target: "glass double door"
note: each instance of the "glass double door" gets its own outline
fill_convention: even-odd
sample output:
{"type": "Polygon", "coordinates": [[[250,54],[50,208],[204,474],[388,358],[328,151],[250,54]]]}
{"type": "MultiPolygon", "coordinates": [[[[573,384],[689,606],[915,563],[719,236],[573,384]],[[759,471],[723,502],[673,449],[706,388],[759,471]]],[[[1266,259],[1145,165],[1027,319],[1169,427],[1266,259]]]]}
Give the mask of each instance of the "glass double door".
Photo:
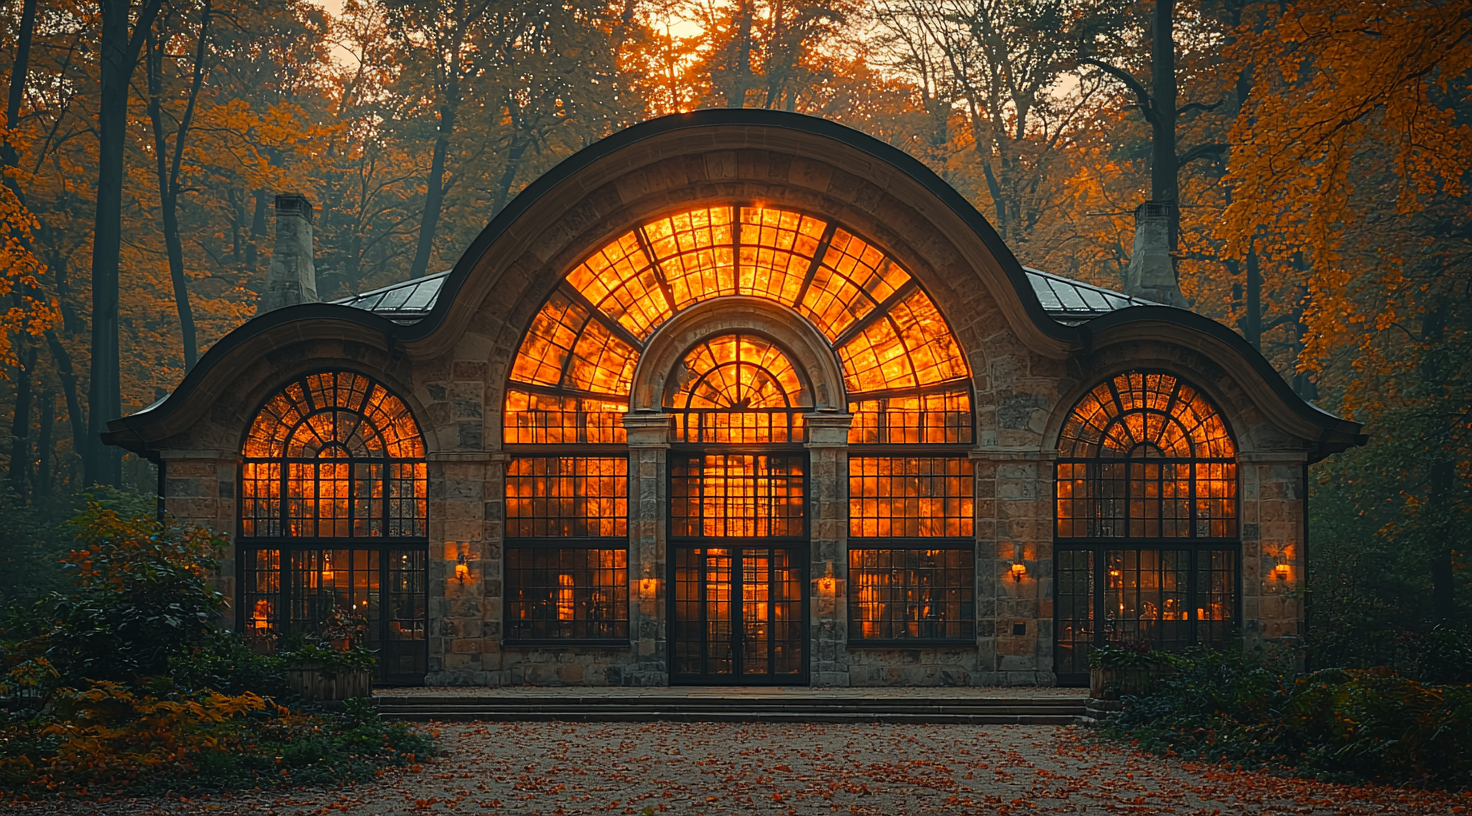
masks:
{"type": "Polygon", "coordinates": [[[732,545],[719,547],[678,547],[674,550],[671,631],[671,682],[690,684],[755,684],[796,685],[808,682],[806,576],[806,547],[732,545]]]}

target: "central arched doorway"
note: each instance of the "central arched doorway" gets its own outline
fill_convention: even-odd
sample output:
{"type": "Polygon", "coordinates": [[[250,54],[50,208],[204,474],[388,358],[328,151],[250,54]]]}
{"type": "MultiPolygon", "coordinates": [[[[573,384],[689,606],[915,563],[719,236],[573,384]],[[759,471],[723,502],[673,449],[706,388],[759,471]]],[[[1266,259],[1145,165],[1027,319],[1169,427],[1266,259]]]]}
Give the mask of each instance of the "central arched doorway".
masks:
{"type": "Polygon", "coordinates": [[[709,337],[688,350],[667,381],[662,405],[675,419],[670,454],[670,567],[671,683],[805,684],[808,680],[808,625],[807,576],[809,535],[806,505],[808,466],[803,413],[812,410],[812,390],[807,376],[776,343],[750,332],[709,337]]]}

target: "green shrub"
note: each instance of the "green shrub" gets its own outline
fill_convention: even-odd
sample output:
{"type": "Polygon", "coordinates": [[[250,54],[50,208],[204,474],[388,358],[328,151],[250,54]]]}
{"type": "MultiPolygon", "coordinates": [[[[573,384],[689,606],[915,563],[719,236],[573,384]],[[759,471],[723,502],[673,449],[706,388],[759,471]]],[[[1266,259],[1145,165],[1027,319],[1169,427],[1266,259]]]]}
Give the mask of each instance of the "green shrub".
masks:
{"type": "MultiPolygon", "coordinates": [[[[433,740],[405,725],[381,723],[370,701],[351,702],[338,712],[286,706],[285,666],[292,656],[257,656],[239,636],[217,628],[223,599],[207,582],[223,541],[202,530],[186,530],[154,518],[150,507],[93,500],[74,523],[79,546],[62,560],[76,587],[69,593],[54,593],[28,606],[11,606],[0,625],[0,747],[0,789],[31,793],[80,791],[137,793],[329,783],[371,778],[383,765],[402,764],[434,752],[433,740]]],[[[346,666],[371,662],[371,654],[360,648],[349,653],[316,655],[346,666]]]]}
{"type": "Polygon", "coordinates": [[[1331,669],[1289,679],[1241,657],[1202,650],[1179,658],[1175,674],[1161,680],[1149,694],[1129,698],[1129,705],[1109,731],[1136,741],[1147,750],[1257,766],[1274,766],[1332,778],[1472,788],[1472,685],[1429,685],[1385,669],[1331,669]]]}
{"type": "Polygon", "coordinates": [[[372,707],[361,705],[339,712],[289,710],[251,693],[235,696],[201,692],[166,699],[135,691],[116,683],[97,683],[82,691],[63,689],[55,695],[53,715],[10,724],[0,742],[0,789],[29,792],[150,793],[329,783],[371,779],[385,765],[403,765],[434,752],[433,740],[401,723],[381,723],[372,707]]]}

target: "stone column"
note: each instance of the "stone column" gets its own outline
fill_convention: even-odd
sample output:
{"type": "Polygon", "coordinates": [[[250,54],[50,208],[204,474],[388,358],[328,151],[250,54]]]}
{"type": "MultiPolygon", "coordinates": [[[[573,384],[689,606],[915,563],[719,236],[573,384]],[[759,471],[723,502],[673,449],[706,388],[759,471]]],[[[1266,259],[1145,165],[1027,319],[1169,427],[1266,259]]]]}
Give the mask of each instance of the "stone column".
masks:
{"type": "Polygon", "coordinates": [[[503,602],[502,543],[505,454],[492,451],[450,451],[429,454],[430,531],[427,569],[429,612],[429,670],[427,682],[432,685],[500,685],[506,682],[500,647],[503,602]],[[463,559],[466,569],[464,579],[457,575],[457,567],[463,559]]]}
{"type": "Polygon", "coordinates": [[[666,607],[668,587],[667,562],[667,531],[668,497],[667,455],[671,416],[656,412],[637,412],[624,415],[629,451],[629,527],[628,562],[630,589],[630,633],[634,648],[632,659],[619,680],[622,685],[659,686],[669,683],[666,607]]]}
{"type": "Polygon", "coordinates": [[[159,465],[163,470],[163,501],[165,510],[184,528],[205,527],[232,540],[231,545],[221,558],[219,573],[216,577],[216,587],[231,603],[224,622],[227,627],[233,629],[235,625],[236,551],[234,540],[238,528],[236,484],[240,455],[233,451],[209,450],[159,450],[159,465]]]}
{"type": "Polygon", "coordinates": [[[809,580],[811,625],[810,650],[811,683],[815,686],[849,686],[850,680],[847,653],[847,527],[848,464],[847,441],[852,415],[821,411],[803,415],[808,435],[809,466],[807,483],[810,539],[810,573],[809,580]]]}
{"type": "Polygon", "coordinates": [[[1307,454],[1291,451],[1239,454],[1238,462],[1241,491],[1242,591],[1242,625],[1245,648],[1263,647],[1269,658],[1287,663],[1296,662],[1304,614],[1304,601],[1301,589],[1305,577],[1304,546],[1304,505],[1307,490],[1303,469],[1307,454]]]}
{"type": "Polygon", "coordinates": [[[1054,685],[1052,626],[1053,559],[1052,554],[1052,452],[988,446],[971,452],[976,481],[977,551],[977,629],[979,654],[979,685],[1054,685]],[[1021,563],[1026,571],[1017,581],[1012,573],[1013,563],[1021,563]]]}

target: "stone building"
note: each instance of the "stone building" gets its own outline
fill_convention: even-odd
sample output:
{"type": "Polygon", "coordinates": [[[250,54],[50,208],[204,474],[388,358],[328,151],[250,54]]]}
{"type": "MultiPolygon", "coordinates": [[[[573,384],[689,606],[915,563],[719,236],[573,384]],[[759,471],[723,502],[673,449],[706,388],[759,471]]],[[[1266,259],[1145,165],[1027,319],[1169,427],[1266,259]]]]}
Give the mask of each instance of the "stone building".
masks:
{"type": "MultiPolygon", "coordinates": [[[[1224,326],[1194,314],[1022,267],[979,213],[934,174],[895,148],[829,122],[775,111],[715,110],[645,122],[583,150],[532,184],[486,228],[452,270],[329,304],[303,302],[264,312],[219,341],[167,400],[109,425],[108,440],[159,463],[166,507],[181,520],[231,534],[234,547],[219,584],[235,600],[233,624],[259,640],[345,607],[366,615],[382,683],[655,685],[685,683],[854,685],[1080,683],[1091,644],[1138,639],[1169,648],[1202,642],[1292,645],[1301,628],[1307,464],[1357,443],[1359,428],[1299,400],[1257,352],[1224,326]]],[[[309,228],[290,227],[279,297],[311,291],[309,228]]],[[[310,218],[310,206],[292,198],[278,218],[310,218]]]]}

